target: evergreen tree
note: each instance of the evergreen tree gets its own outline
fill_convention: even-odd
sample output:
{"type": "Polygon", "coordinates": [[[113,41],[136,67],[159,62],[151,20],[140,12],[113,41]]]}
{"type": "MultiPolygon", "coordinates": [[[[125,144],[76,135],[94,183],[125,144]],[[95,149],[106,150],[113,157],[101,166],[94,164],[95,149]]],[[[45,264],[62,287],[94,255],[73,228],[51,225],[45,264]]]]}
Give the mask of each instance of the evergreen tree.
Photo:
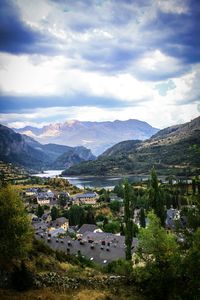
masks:
{"type": "Polygon", "coordinates": [[[40,219],[44,213],[44,207],[39,204],[37,209],[36,214],[40,219]]]}
{"type": "Polygon", "coordinates": [[[28,217],[25,211],[23,203],[19,195],[14,188],[10,186],[6,186],[0,190],[0,263],[1,267],[7,268],[12,267],[15,262],[26,258],[28,252],[31,248],[32,244],[33,233],[31,225],[28,217]]]}
{"type": "Polygon", "coordinates": [[[196,181],[194,177],[192,180],[192,194],[195,195],[196,193],[196,181]]]}
{"type": "Polygon", "coordinates": [[[93,208],[89,208],[86,215],[86,223],[89,224],[95,224],[95,218],[94,213],[92,209],[93,208]]]}
{"type": "Polygon", "coordinates": [[[69,210],[69,219],[70,225],[78,225],[80,226],[84,224],[85,222],[85,210],[81,207],[77,205],[72,205],[69,210]]]}
{"type": "Polygon", "coordinates": [[[144,228],[146,227],[145,215],[144,208],[141,208],[140,211],[139,218],[140,226],[144,228]]]}
{"type": "Polygon", "coordinates": [[[51,210],[51,215],[52,221],[56,220],[59,216],[59,211],[54,205],[51,210]]]}
{"type": "Polygon", "coordinates": [[[157,175],[157,174],[154,168],[153,168],[151,172],[150,185],[149,192],[148,190],[149,196],[149,202],[150,206],[154,211],[157,216],[160,220],[161,221],[161,225],[164,226],[165,222],[165,217],[164,200],[163,202],[164,198],[163,192],[159,186],[157,175]]]}
{"type": "Polygon", "coordinates": [[[131,260],[132,256],[131,251],[133,236],[133,218],[132,220],[134,210],[134,206],[135,196],[132,188],[126,179],[124,186],[124,214],[125,230],[125,234],[126,254],[126,260],[131,260]]]}

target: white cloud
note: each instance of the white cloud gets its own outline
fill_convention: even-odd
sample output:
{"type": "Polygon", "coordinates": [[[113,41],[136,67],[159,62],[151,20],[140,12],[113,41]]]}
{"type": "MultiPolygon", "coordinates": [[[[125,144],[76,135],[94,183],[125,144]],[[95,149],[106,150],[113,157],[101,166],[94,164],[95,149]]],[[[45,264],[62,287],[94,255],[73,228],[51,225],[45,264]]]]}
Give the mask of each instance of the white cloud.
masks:
{"type": "Polygon", "coordinates": [[[160,50],[159,49],[155,49],[154,51],[147,52],[140,58],[133,63],[133,65],[130,69],[134,71],[135,70],[136,75],[138,75],[141,77],[151,79],[151,78],[158,81],[160,80],[158,79],[163,77],[168,78],[176,76],[180,76],[180,75],[185,73],[191,67],[185,66],[178,59],[165,54],[160,50]]]}
{"type": "Polygon", "coordinates": [[[160,10],[166,13],[181,14],[189,13],[188,12],[189,10],[188,6],[188,2],[190,1],[184,0],[156,0],[157,5],[160,10]]]}
{"type": "MultiPolygon", "coordinates": [[[[162,127],[177,123],[177,119],[186,121],[198,115],[197,105],[199,100],[199,87],[200,65],[184,64],[182,60],[166,54],[162,48],[162,38],[170,42],[170,38],[173,34],[172,30],[176,31],[179,29],[167,26],[160,29],[149,26],[157,17],[160,11],[172,14],[185,14],[189,12],[189,1],[183,0],[157,0],[147,1],[147,5],[141,5],[141,1],[134,1],[130,3],[123,1],[92,1],[88,7],[85,1],[67,1],[62,5],[57,1],[39,0],[32,1],[20,0],[15,0],[19,7],[23,21],[28,25],[47,36],[44,45],[48,40],[55,52],[55,56],[41,55],[15,55],[0,53],[0,71],[1,93],[5,95],[18,96],[20,102],[20,96],[56,96],[66,96],[66,105],[71,96],[82,95],[89,98],[91,103],[94,97],[113,100],[113,109],[104,107],[104,103],[99,107],[95,107],[95,103],[88,105],[85,100],[70,107],[59,107],[55,100],[55,108],[35,109],[22,114],[2,114],[0,121],[19,127],[23,124],[46,124],[53,120],[53,122],[62,121],[68,119],[91,120],[96,121],[135,118],[145,120],[158,127],[162,127]],[[174,90],[169,90],[162,97],[155,88],[156,83],[166,83],[165,78],[171,79],[175,86],[174,90]],[[117,108],[120,102],[122,107],[117,108]]],[[[180,45],[173,44],[176,50],[180,45]]]]}
{"type": "Polygon", "coordinates": [[[0,71],[0,77],[2,93],[7,94],[34,96],[51,96],[70,95],[74,93],[78,93],[95,96],[109,97],[125,101],[139,101],[148,99],[152,92],[148,84],[137,80],[130,74],[126,74],[126,73],[114,76],[101,74],[97,72],[92,72],[80,70],[71,67],[69,60],[61,56],[47,57],[39,57],[39,63],[37,63],[37,56],[30,57],[26,55],[21,56],[17,56],[6,54],[1,54],[1,60],[4,67],[0,71]]]}
{"type": "Polygon", "coordinates": [[[62,108],[64,107],[59,107],[31,110],[30,112],[19,114],[1,114],[0,119],[0,123],[3,123],[10,127],[19,128],[29,125],[32,126],[41,127],[50,123],[60,123],[68,121],[66,120],[95,121],[112,121],[117,119],[122,120],[133,119],[137,119],[145,121],[158,128],[162,128],[180,123],[186,122],[200,115],[197,109],[197,104],[194,103],[185,105],[177,106],[158,99],[152,102],[138,106],[133,106],[121,108],[101,108],[89,106],[62,108]]]}

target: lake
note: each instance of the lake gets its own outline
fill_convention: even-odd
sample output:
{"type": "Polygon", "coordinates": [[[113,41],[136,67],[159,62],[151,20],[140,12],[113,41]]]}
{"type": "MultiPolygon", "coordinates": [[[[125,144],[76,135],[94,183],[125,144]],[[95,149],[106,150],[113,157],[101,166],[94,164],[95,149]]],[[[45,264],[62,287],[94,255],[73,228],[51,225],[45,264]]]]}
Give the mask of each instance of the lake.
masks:
{"type": "MultiPolygon", "coordinates": [[[[142,181],[147,180],[149,176],[135,176],[131,175],[133,176],[127,176],[103,177],[83,177],[85,176],[75,177],[71,176],[69,177],[65,176],[61,177],[67,179],[70,183],[80,188],[88,187],[91,188],[101,188],[112,189],[116,185],[123,179],[126,178],[131,182],[138,182],[142,181]]],[[[47,177],[53,178],[57,176],[60,177],[60,176],[63,170],[47,170],[42,173],[36,174],[33,175],[36,176],[45,178],[49,178],[47,177]]]]}

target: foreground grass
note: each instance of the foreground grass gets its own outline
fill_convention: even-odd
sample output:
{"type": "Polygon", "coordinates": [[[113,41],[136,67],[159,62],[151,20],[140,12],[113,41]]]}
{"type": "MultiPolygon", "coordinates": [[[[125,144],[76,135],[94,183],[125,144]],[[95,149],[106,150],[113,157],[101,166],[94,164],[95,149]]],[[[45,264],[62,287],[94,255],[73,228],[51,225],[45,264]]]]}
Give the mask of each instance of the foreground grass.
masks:
{"type": "Polygon", "coordinates": [[[27,292],[19,292],[7,290],[0,290],[0,300],[11,300],[9,299],[17,300],[146,300],[143,297],[136,294],[131,290],[123,289],[122,288],[118,289],[105,290],[91,289],[79,289],[75,291],[67,290],[62,292],[58,292],[53,290],[49,288],[44,288],[44,289],[25,291],[27,292]]]}

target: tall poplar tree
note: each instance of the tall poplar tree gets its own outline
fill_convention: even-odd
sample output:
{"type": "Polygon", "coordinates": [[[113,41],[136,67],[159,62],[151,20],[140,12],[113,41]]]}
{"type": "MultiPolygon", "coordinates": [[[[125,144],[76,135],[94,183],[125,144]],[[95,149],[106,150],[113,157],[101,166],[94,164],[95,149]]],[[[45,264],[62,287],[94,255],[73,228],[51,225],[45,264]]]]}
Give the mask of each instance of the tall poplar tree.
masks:
{"type": "Polygon", "coordinates": [[[153,168],[151,171],[150,186],[148,191],[149,197],[149,202],[150,206],[154,211],[154,212],[160,220],[161,221],[161,225],[164,226],[165,222],[165,216],[164,201],[164,197],[163,192],[159,186],[156,170],[153,168]]]}
{"type": "Polygon", "coordinates": [[[124,213],[125,231],[125,235],[126,255],[126,260],[131,260],[132,256],[131,251],[132,243],[134,232],[133,220],[134,206],[135,197],[134,192],[131,186],[126,179],[124,186],[124,213]]]}

